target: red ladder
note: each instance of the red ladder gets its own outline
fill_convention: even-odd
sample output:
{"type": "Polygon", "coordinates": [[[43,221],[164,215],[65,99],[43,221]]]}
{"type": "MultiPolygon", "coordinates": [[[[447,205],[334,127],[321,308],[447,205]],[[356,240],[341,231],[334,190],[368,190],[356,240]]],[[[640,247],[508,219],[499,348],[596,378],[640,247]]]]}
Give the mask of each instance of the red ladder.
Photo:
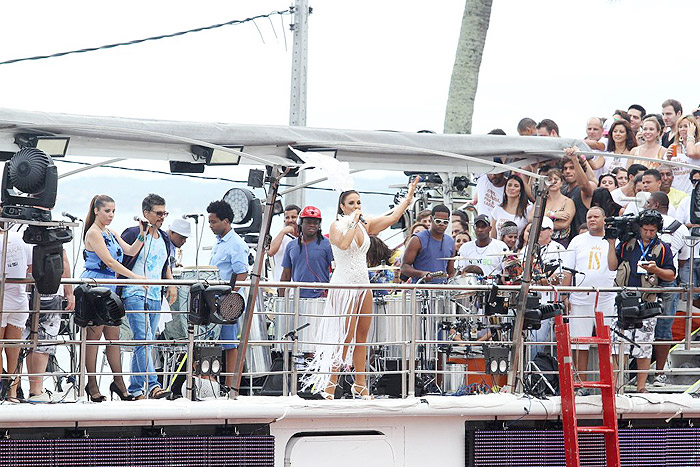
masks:
{"type": "Polygon", "coordinates": [[[571,338],[568,317],[560,315],[555,318],[555,329],[557,345],[565,454],[566,463],[567,467],[580,467],[580,458],[578,438],[578,433],[600,433],[604,434],[606,450],[606,467],[620,467],[621,463],[620,458],[614,381],[612,364],[610,328],[604,324],[604,317],[602,312],[597,309],[597,296],[596,298],[595,324],[596,336],[592,337],[571,338]],[[575,399],[575,388],[599,388],[602,392],[603,426],[587,426],[579,427],[577,421],[575,399]],[[597,344],[599,361],[600,381],[590,381],[574,382],[573,375],[573,366],[572,343],[579,344],[597,344]]]}

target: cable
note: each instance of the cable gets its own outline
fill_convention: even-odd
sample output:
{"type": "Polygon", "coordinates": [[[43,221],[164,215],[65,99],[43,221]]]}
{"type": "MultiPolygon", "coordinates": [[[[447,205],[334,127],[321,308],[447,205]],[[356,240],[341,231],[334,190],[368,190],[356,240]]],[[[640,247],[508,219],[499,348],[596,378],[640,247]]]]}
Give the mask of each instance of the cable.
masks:
{"type": "Polygon", "coordinates": [[[146,42],[181,36],[186,34],[215,29],[225,26],[243,24],[249,22],[253,22],[257,19],[268,18],[272,16],[279,15],[291,14],[290,9],[271,12],[251,17],[241,20],[233,20],[226,22],[197,28],[173,33],[133,40],[125,42],[110,44],[101,46],[68,51],[48,55],[44,55],[7,60],[0,63],[0,65],[6,65],[26,61],[35,61],[52,58],[62,57],[67,55],[91,52],[115,48],[121,46],[125,46],[134,45],[146,42]]]}
{"type": "MultiPolygon", "coordinates": [[[[156,170],[106,165],[101,167],[129,171],[141,172],[172,176],[179,176],[192,178],[202,180],[209,180],[222,181],[234,183],[247,184],[247,180],[237,180],[221,177],[213,177],[201,175],[178,173],[174,173],[156,170]]],[[[395,193],[391,193],[372,191],[364,191],[358,190],[359,194],[389,196],[394,197],[395,193]]],[[[88,166],[93,164],[84,162],[67,160],[55,159],[54,162],[58,162],[88,166]]],[[[328,191],[331,192],[336,189],[310,186],[304,188],[310,190],[328,191]]],[[[280,183],[280,186],[285,187],[295,187],[297,184],[286,184],[280,183]]]]}

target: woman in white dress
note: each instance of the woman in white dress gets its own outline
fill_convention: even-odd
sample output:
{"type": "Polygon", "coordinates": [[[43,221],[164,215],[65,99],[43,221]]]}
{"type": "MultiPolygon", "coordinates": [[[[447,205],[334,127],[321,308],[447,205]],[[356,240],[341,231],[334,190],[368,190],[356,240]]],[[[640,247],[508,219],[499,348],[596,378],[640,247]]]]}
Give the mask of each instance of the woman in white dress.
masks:
{"type": "MultiPolygon", "coordinates": [[[[304,386],[330,400],[334,398],[338,377],[328,373],[339,371],[343,365],[353,366],[356,372],[366,372],[367,338],[371,323],[372,295],[368,289],[330,289],[318,329],[316,353],[308,369],[311,373],[304,378],[304,386]]],[[[376,235],[398,221],[410,205],[419,179],[417,176],[410,185],[407,196],[390,214],[366,220],[362,216],[360,195],[354,190],[345,191],[340,195],[338,207],[338,220],[331,225],[329,234],[336,266],[330,284],[369,284],[366,254],[370,244],[369,235],[376,235]]],[[[356,374],[351,390],[354,398],[371,399],[365,374],[356,374]]]]}

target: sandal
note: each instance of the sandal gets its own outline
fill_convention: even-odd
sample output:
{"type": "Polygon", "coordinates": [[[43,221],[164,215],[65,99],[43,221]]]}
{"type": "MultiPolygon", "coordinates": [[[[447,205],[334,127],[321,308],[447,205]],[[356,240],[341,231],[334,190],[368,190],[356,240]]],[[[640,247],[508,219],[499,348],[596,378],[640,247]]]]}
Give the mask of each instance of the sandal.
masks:
{"type": "Polygon", "coordinates": [[[351,387],[351,391],[353,399],[372,400],[373,396],[369,392],[369,390],[367,386],[358,385],[353,383],[351,387]]]}
{"type": "Polygon", "coordinates": [[[160,399],[168,397],[171,395],[171,391],[167,391],[162,388],[158,386],[156,386],[150,391],[149,395],[149,399],[160,399]]]}
{"type": "Polygon", "coordinates": [[[329,383],[329,385],[321,392],[321,396],[326,400],[334,400],[335,396],[335,392],[336,388],[339,385],[336,383],[329,383]]]}

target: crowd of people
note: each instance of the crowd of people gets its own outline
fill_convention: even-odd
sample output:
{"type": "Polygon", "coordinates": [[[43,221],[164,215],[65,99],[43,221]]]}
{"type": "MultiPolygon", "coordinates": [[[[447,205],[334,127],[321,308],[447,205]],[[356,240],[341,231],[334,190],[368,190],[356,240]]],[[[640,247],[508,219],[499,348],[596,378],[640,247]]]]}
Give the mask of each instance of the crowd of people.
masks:
{"type": "MultiPolygon", "coordinates": [[[[398,221],[410,206],[420,177],[411,182],[407,196],[390,214],[364,218],[359,192],[352,190],[342,192],[328,236],[321,232],[322,213],[317,207],[288,205],[284,212],[284,227],[273,237],[266,254],[274,259],[273,281],[354,284],[353,289],[300,288],[300,298],[325,298],[324,317],[316,334],[318,345],[303,385],[327,399],[334,399],[338,381],[336,371],[355,370],[352,396],[363,399],[371,397],[365,369],[373,296],[363,284],[400,281],[443,283],[456,275],[468,274],[514,281],[525,256],[534,214],[532,184],[528,176],[503,172],[483,175],[476,180],[472,215],[440,204],[419,212],[415,223],[407,227],[403,245],[391,250],[377,235],[398,221]]],[[[548,177],[546,204],[534,255],[559,261],[555,273],[542,280],[541,284],[592,286],[672,286],[689,283],[689,249],[685,239],[691,227],[691,191],[700,177],[700,129],[695,114],[684,115],[680,103],[671,99],[662,103],[660,114],[648,114],[639,104],[615,112],[611,118],[588,118],[584,141],[592,151],[569,147],[562,159],[539,162],[525,169],[548,177]],[[627,243],[605,238],[605,218],[625,214],[638,215],[639,233],[627,243]]],[[[153,193],[143,199],[141,222],[119,234],[109,228],[115,216],[115,201],[107,195],[97,195],[91,201],[82,234],[85,246],[83,278],[172,279],[178,251],[190,234],[189,222],[178,218],[167,231],[162,228],[167,215],[165,199],[153,193]]],[[[107,339],[106,357],[114,376],[109,388],[111,395],[126,400],[169,397],[170,393],[157,379],[149,344],[134,346],[128,386],[123,379],[118,326],[90,326],[86,335],[89,340],[107,339]]],[[[657,363],[653,385],[667,385],[664,369],[672,339],[671,326],[680,294],[661,293],[663,317],[647,319],[641,328],[624,331],[627,338],[639,344],[626,349],[637,362],[637,390],[644,393],[653,351],[657,363]]],[[[221,279],[247,279],[249,248],[232,228],[233,213],[226,201],[213,201],[207,208],[210,228],[217,238],[209,263],[218,268],[221,279]]],[[[126,320],[136,340],[154,340],[163,300],[173,303],[177,297],[176,287],[129,285],[118,290],[127,311],[126,320]]],[[[593,331],[593,308],[603,309],[611,325],[614,317],[614,293],[576,292],[562,296],[568,312],[572,315],[572,336],[590,336],[593,331]]],[[[0,233],[8,236],[7,278],[23,278],[31,273],[31,250],[16,230],[0,233]]],[[[3,313],[0,339],[19,339],[30,332],[27,312],[3,313]]],[[[560,136],[555,121],[524,118],[517,127],[520,136],[560,136]]],[[[91,345],[86,352],[87,394],[94,403],[104,401],[96,380],[97,346],[91,345]]],[[[238,325],[227,325],[220,328],[219,338],[225,341],[226,372],[232,374],[237,354],[238,325]]],[[[29,310],[26,290],[21,284],[6,284],[3,310],[29,310]]],[[[54,297],[42,297],[42,310],[74,309],[71,286],[64,285],[54,297]]],[[[55,346],[40,346],[25,356],[29,373],[42,373],[55,346]]],[[[40,337],[50,339],[57,334],[58,313],[42,313],[40,337]]],[[[18,347],[5,346],[6,372],[16,375],[22,367],[18,347]]],[[[31,378],[29,400],[50,401],[39,376],[31,378]]],[[[18,378],[7,378],[3,384],[5,400],[17,401],[18,378]]],[[[585,372],[588,360],[588,346],[578,345],[576,357],[579,370],[585,372]]],[[[529,337],[538,343],[551,340],[547,323],[529,337]]],[[[555,300],[551,293],[543,293],[542,304],[555,300]]],[[[697,283],[700,263],[694,266],[697,283]]],[[[656,294],[646,294],[649,300],[657,300],[656,294]]],[[[64,253],[65,272],[70,270],[64,253]]],[[[545,347],[533,346],[533,353],[545,347]]]]}
{"type": "MultiPolygon", "coordinates": [[[[536,242],[539,257],[558,261],[559,266],[540,285],[575,285],[589,287],[650,286],[670,287],[688,283],[690,251],[686,239],[692,226],[690,193],[700,176],[700,152],[697,113],[684,115],[680,102],[671,99],[662,102],[660,114],[648,114],[642,106],[634,104],[625,111],[616,109],[610,118],[593,117],[586,121],[584,142],[592,149],[569,147],[561,160],[544,161],[526,168],[548,178],[546,203],[540,232],[536,242]],[[638,216],[639,231],[633,240],[625,242],[605,238],[605,218],[627,214],[638,216]]],[[[475,274],[485,277],[508,277],[514,264],[522,266],[533,217],[534,197],[529,176],[501,172],[477,177],[473,203],[476,213],[470,217],[467,212],[438,205],[419,213],[415,223],[408,227],[404,244],[393,251],[383,245],[377,249],[383,253],[363,259],[363,265],[400,267],[400,273],[374,271],[372,282],[399,281],[444,282],[457,274],[475,274]]],[[[644,392],[653,351],[656,363],[654,386],[664,386],[669,382],[663,372],[673,338],[671,330],[679,299],[678,293],[659,294],[663,312],[662,317],[645,320],[641,329],[625,330],[624,335],[639,345],[627,345],[624,350],[636,360],[638,392],[644,392]]],[[[562,295],[567,310],[572,316],[572,336],[592,336],[595,306],[604,311],[608,325],[613,323],[615,293],[576,292],[562,295]]],[[[316,265],[316,273],[310,271],[310,257],[284,263],[283,280],[319,282],[320,272],[327,273],[335,255],[349,248],[383,244],[380,239],[364,240],[359,234],[340,245],[331,235],[330,250],[316,265]]],[[[559,127],[548,118],[538,122],[525,117],[518,126],[519,135],[559,137],[559,127]]],[[[551,342],[551,323],[545,323],[529,336],[533,342],[551,342]]],[[[588,345],[576,345],[577,365],[584,379],[588,361],[588,345]]],[[[293,241],[295,229],[288,225],[273,241],[273,245],[293,241]]],[[[345,330],[339,343],[356,337],[363,343],[364,334],[359,337],[345,330]]],[[[329,385],[320,386],[327,398],[332,398],[334,378],[329,385]]],[[[551,303],[555,298],[552,293],[542,293],[542,304],[551,303]]],[[[334,358],[335,364],[324,368],[337,369],[341,362],[352,364],[343,358],[334,358]]],[[[310,235],[307,240],[298,240],[301,255],[301,243],[323,241],[310,235]]],[[[348,299],[349,309],[357,309],[356,299],[348,299]]],[[[301,210],[292,205],[295,215],[284,214],[294,220],[301,210]]],[[[532,356],[547,347],[532,346],[532,356]]],[[[644,295],[649,300],[656,299],[655,295],[644,295]]],[[[301,230],[306,222],[302,217],[301,230]]]]}

